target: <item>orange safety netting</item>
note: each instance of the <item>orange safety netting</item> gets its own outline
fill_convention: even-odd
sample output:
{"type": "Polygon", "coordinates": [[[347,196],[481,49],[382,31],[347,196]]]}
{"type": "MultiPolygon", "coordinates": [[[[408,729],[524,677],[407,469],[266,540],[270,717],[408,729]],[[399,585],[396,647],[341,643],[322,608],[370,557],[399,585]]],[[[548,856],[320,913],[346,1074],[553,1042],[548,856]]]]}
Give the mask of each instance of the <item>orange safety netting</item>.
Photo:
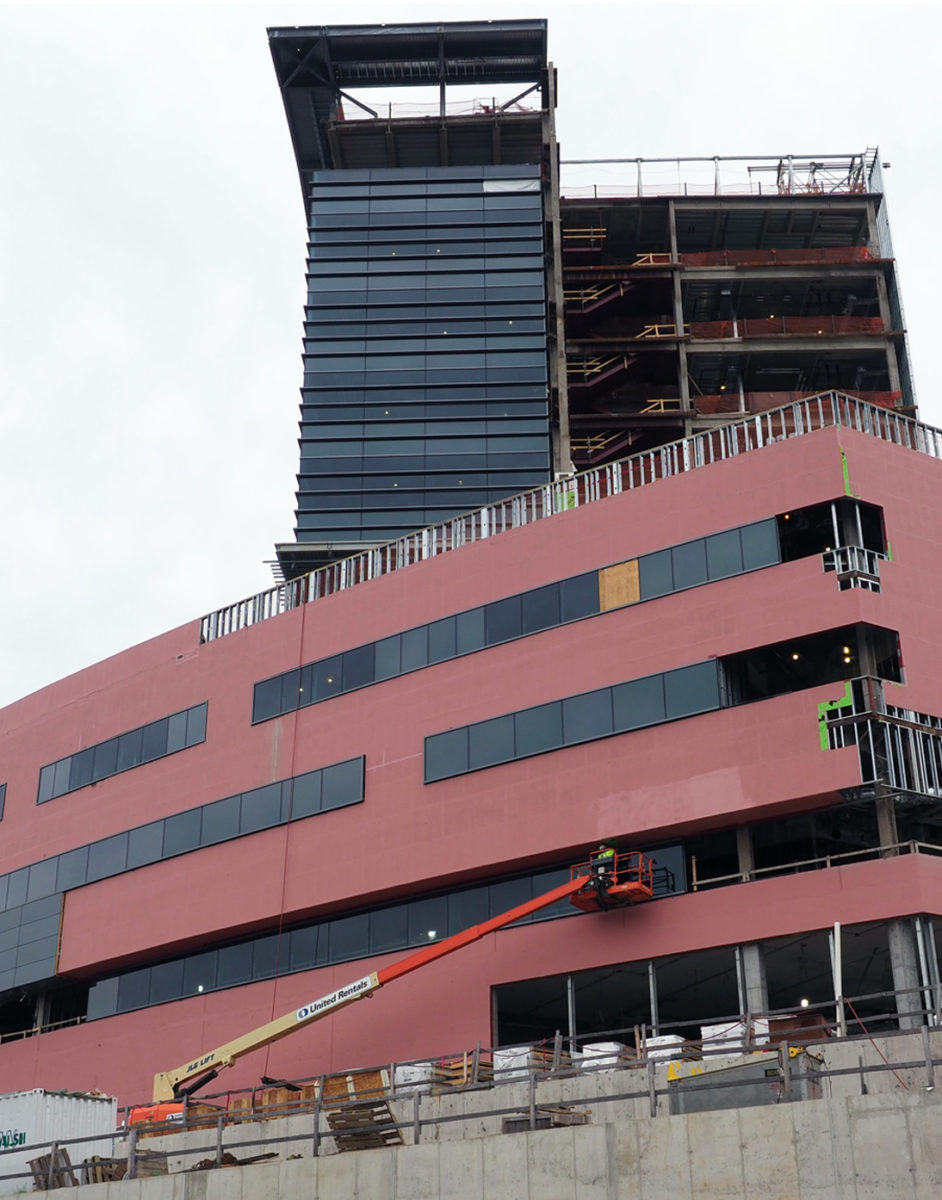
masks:
{"type": "MultiPolygon", "coordinates": [[[[711,395],[701,395],[690,398],[697,412],[704,415],[727,414],[742,412],[756,414],[772,410],[798,401],[816,396],[816,392],[775,391],[765,392],[747,392],[741,400],[738,391],[711,395]],[[745,408],[740,407],[744,401],[745,408]]],[[[856,390],[849,394],[865,402],[888,409],[896,408],[903,394],[899,391],[878,391],[856,390]]]]}
{"type": "Polygon", "coordinates": [[[788,317],[742,318],[735,321],[691,322],[688,328],[691,337],[717,339],[737,337],[741,338],[792,335],[816,336],[855,333],[875,334],[884,332],[884,324],[880,317],[823,316],[819,317],[788,317]]]}
{"type": "Polygon", "coordinates": [[[717,251],[680,254],[679,259],[685,266],[764,265],[772,263],[795,264],[820,262],[845,263],[872,260],[873,256],[869,248],[862,246],[841,248],[721,250],[717,251]]]}

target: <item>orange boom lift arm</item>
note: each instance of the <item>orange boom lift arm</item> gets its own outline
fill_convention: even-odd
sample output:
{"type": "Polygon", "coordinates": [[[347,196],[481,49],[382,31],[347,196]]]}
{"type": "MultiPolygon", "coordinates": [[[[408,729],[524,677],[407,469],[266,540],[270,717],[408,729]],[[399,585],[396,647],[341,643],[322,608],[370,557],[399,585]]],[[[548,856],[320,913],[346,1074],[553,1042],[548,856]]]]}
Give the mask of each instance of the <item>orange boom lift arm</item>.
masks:
{"type": "Polygon", "coordinates": [[[650,900],[653,889],[653,863],[648,857],[635,851],[607,857],[599,856],[571,868],[571,879],[555,888],[486,921],[423,948],[364,977],[357,979],[213,1050],[203,1054],[176,1069],[154,1075],[153,1106],[132,1110],[131,1122],[166,1118],[177,1105],[172,1104],[213,1080],[219,1071],[249,1052],[264,1047],[375,992],[384,985],[460,949],[505,926],[568,897],[581,911],[596,912],[650,900]]]}

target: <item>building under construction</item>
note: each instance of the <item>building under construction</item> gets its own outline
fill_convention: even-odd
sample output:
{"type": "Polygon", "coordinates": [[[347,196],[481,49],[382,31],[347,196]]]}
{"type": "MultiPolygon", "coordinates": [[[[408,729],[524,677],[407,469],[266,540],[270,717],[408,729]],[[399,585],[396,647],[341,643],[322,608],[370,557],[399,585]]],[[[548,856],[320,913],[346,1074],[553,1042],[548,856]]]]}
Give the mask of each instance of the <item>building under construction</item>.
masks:
{"type": "Polygon", "coordinates": [[[98,1086],[128,1102],[149,1098],[153,1076],[393,961],[551,890],[602,841],[654,860],[654,899],[635,910],[543,909],[330,1019],[239,1060],[231,1087],[486,1046],[525,1046],[561,1036],[571,1054],[598,1040],[703,1047],[718,1026],[769,1020],[840,1038],[938,1023],[942,857],[942,645],[936,613],[942,542],[933,514],[942,493],[942,434],[917,422],[877,154],[618,162],[619,181],[593,184],[555,145],[556,75],[546,56],[546,24],[539,21],[271,30],[269,38],[296,154],[310,236],[295,540],[277,547],[283,582],[130,649],[6,707],[0,721],[0,1070],[7,1088],[98,1086]]]}

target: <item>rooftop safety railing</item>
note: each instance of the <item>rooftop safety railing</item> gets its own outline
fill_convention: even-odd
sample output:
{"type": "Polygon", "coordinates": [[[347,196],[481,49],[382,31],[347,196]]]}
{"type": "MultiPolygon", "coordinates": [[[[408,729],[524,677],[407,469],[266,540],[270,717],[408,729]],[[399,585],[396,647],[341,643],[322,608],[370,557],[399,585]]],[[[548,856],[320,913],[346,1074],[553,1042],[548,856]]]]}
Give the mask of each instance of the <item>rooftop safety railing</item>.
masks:
{"type": "Polygon", "coordinates": [[[442,554],[609,497],[827,427],[845,427],[936,458],[942,458],[942,431],[842,392],[828,391],[616,461],[567,477],[417,531],[382,546],[369,549],[209,613],[200,620],[201,642],[208,642],[316,600],[442,554]]]}
{"type": "Polygon", "coordinates": [[[869,148],[861,154],[758,156],[598,159],[594,160],[563,160],[561,164],[561,194],[564,199],[638,197],[668,197],[743,195],[755,196],[857,194],[882,191],[882,176],[877,151],[869,148]],[[592,183],[582,183],[588,173],[592,176],[592,183]]]}
{"type": "Polygon", "coordinates": [[[358,102],[348,102],[339,104],[336,119],[341,121],[384,120],[406,120],[423,118],[460,117],[476,117],[524,113],[539,115],[540,109],[530,104],[523,103],[517,99],[505,100],[500,97],[486,97],[455,101],[446,101],[443,112],[439,102],[390,101],[371,103],[369,98],[360,97],[358,102]]]}

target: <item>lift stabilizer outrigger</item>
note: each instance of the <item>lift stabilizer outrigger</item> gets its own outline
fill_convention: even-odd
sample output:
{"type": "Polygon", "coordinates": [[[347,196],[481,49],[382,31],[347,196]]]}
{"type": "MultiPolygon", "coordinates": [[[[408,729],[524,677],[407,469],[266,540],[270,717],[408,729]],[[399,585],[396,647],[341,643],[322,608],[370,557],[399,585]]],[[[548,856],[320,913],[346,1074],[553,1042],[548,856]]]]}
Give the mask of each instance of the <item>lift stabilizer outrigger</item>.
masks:
{"type": "Polygon", "coordinates": [[[601,855],[572,867],[569,880],[553,889],[488,920],[428,946],[310,1002],[258,1028],[208,1052],[171,1071],[156,1073],[154,1081],[153,1104],[132,1110],[131,1123],[166,1119],[180,1111],[180,1101],[216,1078],[220,1070],[230,1066],[247,1053],[270,1044],[374,992],[386,984],[483,938],[488,934],[568,897],[573,905],[585,912],[596,912],[631,905],[651,899],[653,888],[653,861],[645,855],[634,851],[607,856],[601,855]]]}

